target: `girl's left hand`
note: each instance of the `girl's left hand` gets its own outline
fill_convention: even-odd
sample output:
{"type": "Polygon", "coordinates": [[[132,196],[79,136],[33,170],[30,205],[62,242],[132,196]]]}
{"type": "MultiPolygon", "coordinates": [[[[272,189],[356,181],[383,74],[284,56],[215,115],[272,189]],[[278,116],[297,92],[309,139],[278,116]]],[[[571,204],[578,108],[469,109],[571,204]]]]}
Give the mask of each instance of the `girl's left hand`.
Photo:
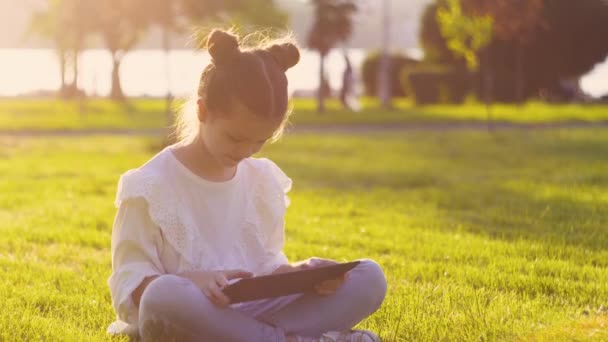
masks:
{"type": "Polygon", "coordinates": [[[325,296],[334,294],[344,283],[348,278],[348,272],[342,275],[343,276],[325,281],[319,284],[315,285],[315,290],[317,294],[325,296]]]}
{"type": "MultiPolygon", "coordinates": [[[[348,278],[348,272],[343,275],[343,276],[336,278],[324,281],[316,285],[315,288],[316,293],[324,296],[334,294],[344,283],[348,278]]],[[[300,268],[304,269],[338,264],[339,262],[332,260],[328,259],[324,259],[313,257],[302,262],[299,266],[300,268]]]]}

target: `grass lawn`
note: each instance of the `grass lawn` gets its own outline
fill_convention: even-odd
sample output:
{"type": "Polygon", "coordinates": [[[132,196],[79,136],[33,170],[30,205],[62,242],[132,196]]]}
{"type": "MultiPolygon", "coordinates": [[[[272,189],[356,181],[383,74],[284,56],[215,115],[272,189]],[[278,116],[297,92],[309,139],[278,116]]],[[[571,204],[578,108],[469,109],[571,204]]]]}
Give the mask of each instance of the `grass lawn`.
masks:
{"type": "MultiPolygon", "coordinates": [[[[0,131],[13,130],[61,130],[162,128],[167,126],[164,100],[140,99],[131,100],[128,105],[121,105],[105,100],[87,100],[82,107],[78,102],[65,102],[57,100],[40,100],[4,99],[0,102],[0,131]]],[[[377,104],[370,100],[363,100],[363,111],[356,113],[348,112],[341,109],[337,101],[328,101],[328,113],[321,115],[317,114],[315,101],[307,99],[295,99],[293,103],[294,113],[292,120],[293,125],[312,124],[320,125],[335,124],[375,124],[453,122],[485,122],[487,113],[484,105],[472,103],[464,106],[442,105],[415,107],[405,100],[395,100],[396,111],[377,110],[377,104]]],[[[496,120],[518,123],[536,123],[562,121],[592,121],[608,120],[608,105],[585,105],[577,104],[557,105],[531,102],[521,106],[501,104],[492,105],[492,118],[496,120]]]]}
{"type": "MultiPolygon", "coordinates": [[[[263,150],[293,178],[292,205],[288,211],[286,253],[293,261],[315,255],[344,261],[364,257],[375,259],[384,267],[390,285],[384,307],[360,326],[378,331],[386,341],[459,341],[518,340],[525,341],[608,340],[608,209],[608,131],[598,130],[501,132],[493,136],[483,132],[418,132],[360,135],[290,135],[263,150]]],[[[106,281],[110,272],[110,233],[114,215],[113,200],[119,174],[142,163],[161,148],[158,139],[128,137],[24,138],[0,138],[0,304],[0,340],[92,341],[109,340],[104,331],[114,317],[106,281]]]]}

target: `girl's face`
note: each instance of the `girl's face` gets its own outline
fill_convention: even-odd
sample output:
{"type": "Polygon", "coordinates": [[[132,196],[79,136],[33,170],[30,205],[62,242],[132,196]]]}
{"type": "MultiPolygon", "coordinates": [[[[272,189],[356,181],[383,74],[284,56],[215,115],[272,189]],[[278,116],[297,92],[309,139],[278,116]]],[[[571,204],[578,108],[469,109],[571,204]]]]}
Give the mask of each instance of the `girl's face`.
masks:
{"type": "Polygon", "coordinates": [[[275,132],[280,126],[282,122],[282,118],[268,118],[255,115],[243,106],[237,105],[232,113],[216,113],[204,112],[201,116],[201,136],[206,148],[213,157],[222,165],[226,167],[234,167],[242,160],[249,157],[258,152],[267,141],[272,138],[275,132]]]}

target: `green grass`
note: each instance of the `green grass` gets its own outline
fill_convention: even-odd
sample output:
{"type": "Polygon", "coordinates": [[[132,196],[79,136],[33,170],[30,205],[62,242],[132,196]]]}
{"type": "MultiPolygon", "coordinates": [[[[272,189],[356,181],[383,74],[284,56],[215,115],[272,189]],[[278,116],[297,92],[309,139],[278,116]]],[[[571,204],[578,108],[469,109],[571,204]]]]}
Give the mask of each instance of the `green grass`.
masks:
{"type": "Polygon", "coordinates": [[[0,130],[71,130],[94,129],[122,129],[145,128],[159,128],[165,126],[164,102],[157,100],[140,100],[132,101],[128,105],[120,104],[105,100],[93,100],[85,102],[82,106],[77,101],[39,100],[3,99],[0,103],[0,130]]]}
{"type": "MultiPolygon", "coordinates": [[[[288,211],[286,252],[292,261],[313,255],[344,260],[366,257],[375,259],[384,267],[390,287],[384,306],[360,326],[379,332],[386,341],[454,341],[521,340],[525,341],[608,340],[605,333],[608,302],[608,164],[608,131],[597,130],[503,132],[492,136],[482,132],[420,132],[360,135],[290,135],[261,153],[272,158],[293,178],[292,205],[288,211]]],[[[119,174],[142,163],[161,148],[157,140],[130,137],[44,138],[0,138],[0,304],[0,340],[39,340],[82,341],[109,340],[104,331],[114,318],[106,281],[110,271],[110,233],[114,214],[113,201],[119,174]]]]}
{"type": "MultiPolygon", "coordinates": [[[[334,101],[328,101],[328,115],[319,115],[316,111],[316,103],[311,100],[298,100],[294,101],[295,114],[292,121],[296,124],[342,124],[347,123],[368,124],[455,122],[471,121],[476,122],[484,122],[488,119],[485,105],[478,103],[468,103],[464,105],[438,105],[414,106],[407,100],[398,99],[394,101],[395,111],[378,110],[378,103],[371,99],[362,99],[363,108],[361,112],[355,113],[342,110],[338,102],[334,101]]],[[[608,120],[608,105],[602,104],[550,104],[539,102],[530,102],[522,105],[502,104],[495,104],[491,106],[492,119],[516,123],[530,123],[580,121],[599,121],[608,120]]]]}
{"type": "MultiPolygon", "coordinates": [[[[35,130],[61,130],[162,128],[167,126],[165,111],[165,104],[162,100],[146,99],[131,100],[128,105],[115,104],[106,100],[87,100],[82,106],[77,102],[67,102],[56,100],[40,100],[4,99],[0,102],[0,131],[35,130]]],[[[314,100],[298,99],[293,102],[294,114],[291,122],[296,125],[309,124],[323,125],[334,124],[385,124],[404,123],[461,122],[465,121],[484,122],[487,116],[485,107],[481,104],[471,103],[464,106],[442,105],[415,107],[405,100],[395,100],[396,111],[377,110],[377,103],[369,99],[363,99],[363,111],[355,113],[342,110],[336,100],[328,101],[328,114],[318,115],[314,100]]],[[[579,104],[555,105],[533,102],[521,106],[501,104],[497,104],[492,107],[492,119],[517,123],[536,123],[562,121],[595,121],[608,120],[608,105],[583,105],[579,104]]]]}

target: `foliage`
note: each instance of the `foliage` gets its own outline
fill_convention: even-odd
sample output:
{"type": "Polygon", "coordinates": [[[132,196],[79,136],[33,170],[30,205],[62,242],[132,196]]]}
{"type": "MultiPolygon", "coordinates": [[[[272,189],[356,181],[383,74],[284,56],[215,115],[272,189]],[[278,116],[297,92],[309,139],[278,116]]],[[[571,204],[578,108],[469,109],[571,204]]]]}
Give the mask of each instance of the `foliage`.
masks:
{"type": "Polygon", "coordinates": [[[489,16],[493,18],[493,34],[497,39],[515,41],[523,45],[529,42],[537,30],[543,26],[541,15],[546,0],[460,0],[464,13],[475,16],[489,16]]]}
{"type": "MultiPolygon", "coordinates": [[[[516,92],[518,82],[522,85],[521,93],[524,99],[536,96],[542,91],[560,92],[560,82],[564,79],[577,78],[588,72],[597,64],[605,60],[608,55],[608,46],[605,42],[605,38],[608,34],[608,3],[602,0],[584,0],[573,2],[569,0],[500,1],[488,0],[461,0],[463,13],[486,14],[494,16],[494,39],[485,52],[487,63],[493,75],[494,98],[499,101],[514,101],[518,99],[516,92]]],[[[437,35],[439,29],[433,15],[445,0],[437,0],[428,6],[423,17],[420,39],[425,51],[425,60],[434,63],[447,63],[453,65],[460,63],[449,53],[447,43],[437,35]]]]}
{"type": "Polygon", "coordinates": [[[492,38],[492,28],[494,19],[488,15],[480,16],[470,16],[463,13],[459,0],[447,0],[447,7],[438,7],[437,14],[437,18],[442,36],[446,39],[447,45],[455,54],[463,57],[467,63],[467,67],[471,70],[477,70],[479,65],[478,56],[480,50],[490,43],[492,38]]]}
{"type": "Polygon", "coordinates": [[[424,53],[424,61],[429,63],[446,64],[454,64],[460,61],[461,59],[455,56],[448,47],[445,39],[442,35],[437,20],[437,11],[440,5],[445,4],[445,0],[438,0],[428,4],[425,9],[421,19],[421,25],[419,33],[419,41],[424,53]]]}
{"type": "Polygon", "coordinates": [[[404,70],[401,75],[401,80],[404,88],[408,89],[408,93],[412,95],[414,103],[418,104],[449,103],[460,104],[464,102],[466,96],[472,89],[472,74],[462,67],[452,67],[448,65],[438,65],[422,64],[410,69],[404,70]]]}
{"type": "Polygon", "coordinates": [[[345,41],[351,36],[353,28],[352,15],[356,12],[357,8],[353,1],[345,0],[312,0],[314,7],[314,22],[308,37],[308,46],[312,49],[317,51],[324,56],[337,44],[345,41]]]}
{"type": "MultiPolygon", "coordinates": [[[[410,58],[403,54],[399,53],[392,53],[389,55],[390,61],[389,75],[391,76],[391,97],[402,97],[407,95],[406,89],[402,85],[400,78],[401,73],[406,69],[412,68],[419,63],[417,60],[410,58]]],[[[364,60],[361,67],[362,80],[365,90],[365,94],[369,96],[376,96],[378,83],[377,81],[379,64],[381,56],[379,52],[376,51],[368,54],[364,60]]]]}

